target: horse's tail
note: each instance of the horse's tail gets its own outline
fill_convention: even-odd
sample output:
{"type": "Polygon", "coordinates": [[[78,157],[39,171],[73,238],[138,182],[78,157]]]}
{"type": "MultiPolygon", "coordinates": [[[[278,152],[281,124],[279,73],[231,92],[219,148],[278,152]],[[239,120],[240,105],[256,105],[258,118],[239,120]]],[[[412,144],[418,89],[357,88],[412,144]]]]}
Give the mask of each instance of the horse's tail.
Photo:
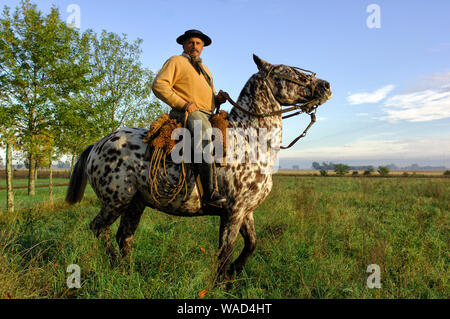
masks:
{"type": "Polygon", "coordinates": [[[65,201],[70,204],[74,204],[81,201],[83,197],[87,182],[87,175],[85,171],[87,159],[94,145],[90,145],[84,150],[75,165],[71,177],[67,191],[65,201]]]}

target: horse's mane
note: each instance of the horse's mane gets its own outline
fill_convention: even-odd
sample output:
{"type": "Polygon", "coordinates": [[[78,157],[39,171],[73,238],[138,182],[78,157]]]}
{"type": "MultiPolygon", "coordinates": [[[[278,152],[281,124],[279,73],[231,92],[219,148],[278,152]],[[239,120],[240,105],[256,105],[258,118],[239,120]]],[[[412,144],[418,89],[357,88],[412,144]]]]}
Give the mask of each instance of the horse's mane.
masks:
{"type": "MultiPolygon", "coordinates": [[[[260,76],[259,72],[252,75],[247,81],[242,89],[236,102],[238,104],[244,108],[249,111],[255,111],[253,102],[259,85],[261,84],[262,80],[261,76],[260,76]]],[[[238,111],[236,107],[233,107],[229,113],[231,115],[229,119],[231,126],[235,126],[236,119],[232,116],[238,111]]],[[[252,120],[245,115],[243,120],[241,117],[238,121],[247,120],[252,120]]]]}

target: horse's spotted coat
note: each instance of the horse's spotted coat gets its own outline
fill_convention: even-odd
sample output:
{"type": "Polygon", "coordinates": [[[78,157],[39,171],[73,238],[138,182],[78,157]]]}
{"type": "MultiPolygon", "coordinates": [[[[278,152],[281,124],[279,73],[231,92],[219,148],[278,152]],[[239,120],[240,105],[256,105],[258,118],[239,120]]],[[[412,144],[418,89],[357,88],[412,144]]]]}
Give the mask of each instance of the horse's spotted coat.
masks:
{"type": "MultiPolygon", "coordinates": [[[[137,128],[125,128],[114,132],[103,138],[82,156],[73,175],[80,174],[78,167],[85,165],[84,172],[102,204],[101,213],[91,222],[91,228],[97,236],[108,230],[111,224],[121,215],[121,221],[117,235],[117,241],[124,256],[130,251],[132,239],[144,208],[148,206],[173,215],[186,216],[217,215],[221,216],[219,244],[219,261],[218,276],[225,279],[235,271],[241,271],[245,262],[255,249],[256,237],[254,225],[253,212],[270,193],[272,186],[272,175],[266,172],[274,165],[275,157],[265,162],[259,159],[254,163],[248,162],[248,154],[245,163],[232,162],[223,167],[217,168],[220,193],[227,197],[228,201],[221,210],[202,209],[199,192],[196,186],[191,169],[187,168],[187,198],[183,201],[184,189],[170,205],[163,197],[158,206],[149,195],[148,162],[144,161],[145,145],[142,141],[148,130],[137,128]],[[240,255],[227,271],[229,260],[234,248],[235,241],[239,232],[244,236],[245,247],[240,255]]],[[[319,88],[312,97],[312,88],[276,78],[277,74],[284,73],[295,79],[301,80],[301,74],[286,66],[281,65],[274,68],[266,82],[264,79],[271,65],[255,56],[253,57],[260,71],[252,76],[243,89],[237,102],[249,111],[261,113],[279,110],[282,105],[292,105],[312,100],[318,93],[327,98],[331,95],[328,83],[315,78],[314,86],[319,88]]],[[[229,113],[229,122],[233,128],[254,128],[279,129],[279,134],[270,140],[271,148],[280,149],[282,121],[280,116],[261,118],[252,117],[235,108],[229,113]]],[[[181,166],[167,162],[166,168],[171,183],[177,182],[181,166]]],[[[80,191],[78,185],[69,186],[68,194],[80,191]]],[[[160,194],[164,194],[164,178],[159,188],[160,194]]],[[[245,147],[250,148],[247,141],[245,147]]]]}

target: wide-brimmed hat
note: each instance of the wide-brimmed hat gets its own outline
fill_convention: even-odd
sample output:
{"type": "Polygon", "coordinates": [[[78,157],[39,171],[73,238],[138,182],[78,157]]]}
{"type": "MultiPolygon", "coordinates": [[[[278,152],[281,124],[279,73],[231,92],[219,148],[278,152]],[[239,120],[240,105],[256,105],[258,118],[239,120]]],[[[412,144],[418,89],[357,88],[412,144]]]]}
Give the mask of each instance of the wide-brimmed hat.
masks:
{"type": "Polygon", "coordinates": [[[187,30],[183,35],[179,36],[176,40],[177,43],[183,45],[186,40],[193,37],[197,37],[203,40],[205,46],[211,45],[212,41],[207,35],[198,30],[193,29],[191,30],[187,30]]]}

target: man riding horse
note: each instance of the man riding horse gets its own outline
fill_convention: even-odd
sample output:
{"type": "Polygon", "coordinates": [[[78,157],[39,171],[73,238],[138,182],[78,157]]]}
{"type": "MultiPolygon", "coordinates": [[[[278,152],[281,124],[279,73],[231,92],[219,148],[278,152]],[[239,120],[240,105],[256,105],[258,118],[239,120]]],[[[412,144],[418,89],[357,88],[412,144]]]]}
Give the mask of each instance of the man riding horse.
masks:
{"type": "MultiPolygon", "coordinates": [[[[201,123],[201,139],[198,141],[192,138],[192,149],[196,152],[203,152],[211,142],[211,126],[209,119],[212,115],[214,110],[227,100],[222,90],[217,94],[213,85],[212,75],[207,67],[203,64],[200,56],[204,47],[210,45],[212,41],[208,36],[197,30],[188,30],[182,35],[178,37],[176,41],[183,46],[183,53],[179,56],[174,56],[167,60],[153,82],[152,90],[156,96],[171,107],[170,117],[175,119],[184,124],[194,138],[194,131],[195,123],[201,123]],[[185,121],[186,112],[188,113],[185,121]]],[[[194,163],[194,169],[199,173],[204,195],[203,200],[204,204],[216,206],[226,202],[226,198],[216,192],[214,172],[214,162],[206,163],[204,156],[201,156],[201,163],[194,163]]],[[[212,156],[212,146],[209,150],[212,156]]]]}
{"type": "MultiPolygon", "coordinates": [[[[287,148],[304,136],[315,120],[315,112],[318,106],[326,102],[332,95],[329,82],[316,78],[315,73],[296,67],[279,64],[271,64],[254,55],[253,59],[258,69],[245,84],[237,101],[233,102],[225,92],[217,94],[213,87],[211,74],[199,59],[203,47],[212,43],[208,36],[196,30],[189,30],[176,40],[183,45],[183,55],[170,58],[164,65],[153,84],[153,90],[156,95],[173,108],[172,115],[178,116],[192,132],[195,119],[200,120],[204,133],[210,126],[208,119],[216,105],[223,103],[226,98],[233,106],[227,117],[229,128],[242,130],[246,132],[258,131],[262,137],[262,150],[252,161],[248,155],[253,146],[252,137],[240,139],[232,136],[230,145],[244,151],[243,161],[233,159],[217,170],[218,188],[225,198],[214,192],[213,165],[204,162],[193,165],[200,171],[206,202],[223,205],[221,209],[207,209],[200,199],[200,190],[191,171],[185,175],[186,195],[179,193],[171,200],[161,191],[161,201],[155,200],[148,190],[152,181],[149,173],[151,163],[145,159],[147,144],[143,143],[150,130],[139,128],[121,128],[109,134],[83,151],[74,168],[65,200],[71,205],[81,201],[88,181],[101,203],[101,210],[89,225],[95,236],[104,238],[108,254],[114,257],[115,249],[110,239],[110,227],[120,216],[120,223],[115,237],[123,257],[130,253],[134,236],[145,208],[149,207],[171,215],[189,217],[211,215],[220,217],[218,265],[214,283],[230,279],[233,274],[241,272],[247,260],[254,252],[256,245],[256,234],[254,220],[254,212],[270,193],[273,185],[272,170],[278,151],[283,148],[281,140],[282,119],[305,113],[311,116],[311,123],[287,148]],[[232,256],[239,233],[244,238],[244,246],[238,257],[232,262],[232,256]]],[[[173,161],[162,162],[164,171],[156,182],[158,186],[179,180],[184,173],[183,166],[173,161]]],[[[211,136],[206,135],[198,144],[197,149],[210,144],[211,136]]]]}

